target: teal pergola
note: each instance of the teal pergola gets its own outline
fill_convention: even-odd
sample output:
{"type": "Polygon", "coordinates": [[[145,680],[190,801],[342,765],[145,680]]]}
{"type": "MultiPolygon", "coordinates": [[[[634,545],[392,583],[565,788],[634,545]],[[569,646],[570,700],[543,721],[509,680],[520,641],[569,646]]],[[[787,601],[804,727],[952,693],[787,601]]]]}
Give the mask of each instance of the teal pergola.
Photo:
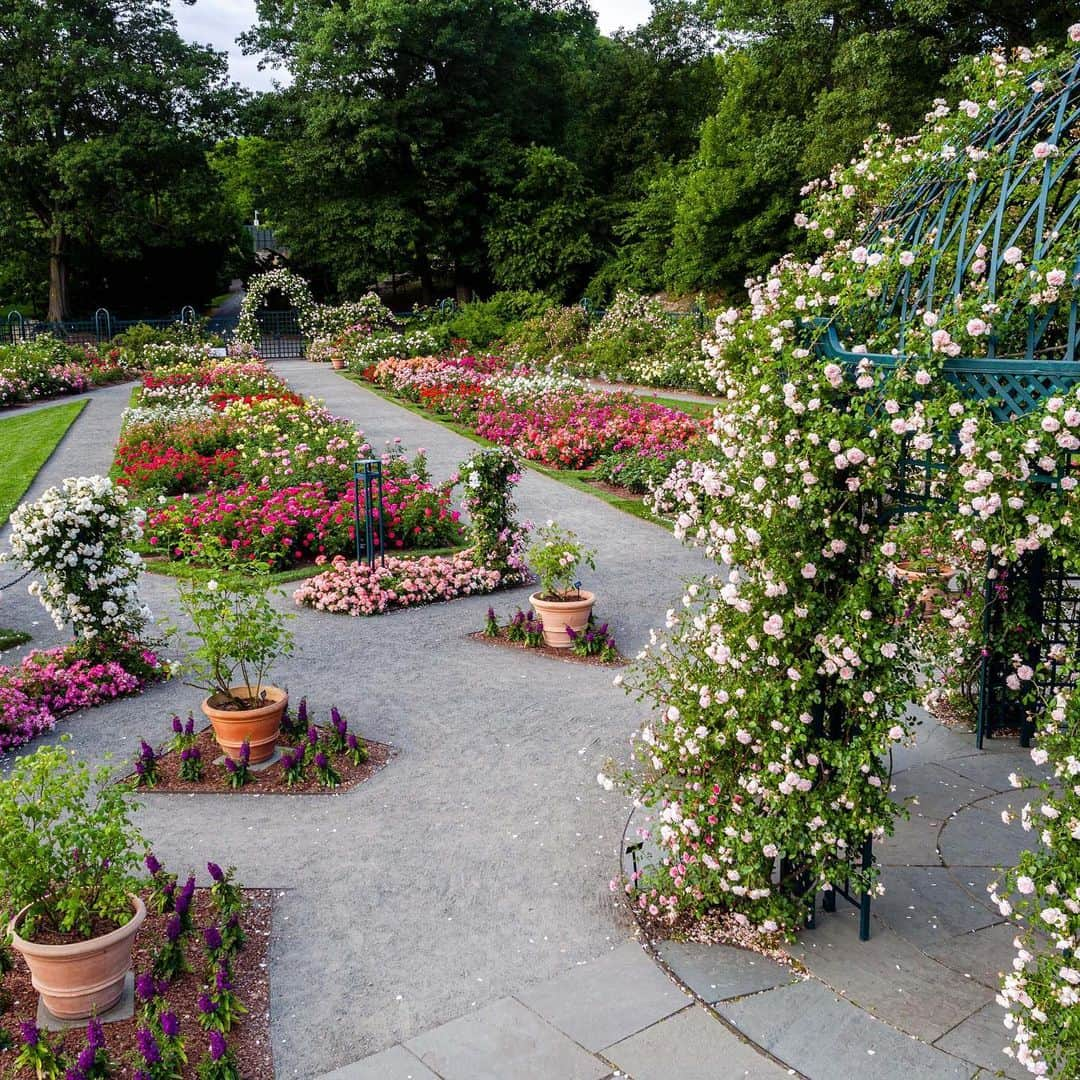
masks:
{"type": "MultiPolygon", "coordinates": [[[[866,313],[870,319],[896,335],[896,354],[859,352],[846,347],[835,324],[822,324],[814,335],[817,354],[850,366],[867,361],[886,370],[918,358],[904,351],[908,331],[925,310],[946,311],[955,306],[977,258],[985,264],[987,301],[996,302],[1007,249],[1018,246],[1032,264],[1057,254],[1057,264],[1070,269],[1073,285],[1080,281],[1080,249],[1061,249],[1080,210],[1080,56],[1078,52],[1067,69],[1028,78],[1026,98],[1006,104],[969,138],[976,151],[992,151],[996,168],[969,176],[970,160],[960,151],[918,167],[893,203],[877,215],[863,243],[872,250],[887,235],[898,250],[932,247],[930,257],[909,269],[866,313]],[[1035,139],[1055,148],[1040,158],[1030,152],[1035,139]]],[[[998,420],[1005,423],[1034,409],[1046,398],[1080,385],[1080,359],[1077,354],[1078,290],[1070,288],[1071,297],[1041,311],[1010,301],[992,317],[986,356],[946,359],[943,375],[967,396],[987,402],[998,420]]],[[[1024,599],[1024,617],[1043,629],[1044,644],[1064,646],[1066,657],[1080,656],[1080,581],[1039,551],[1026,556],[1011,584],[1024,599]]],[[[1005,689],[1009,658],[984,647],[979,680],[977,744],[1004,726],[1019,728],[1022,745],[1028,745],[1034,729],[1022,706],[1005,689]]],[[[988,580],[983,630],[986,643],[995,639],[1004,610],[988,580]]],[[[925,505],[918,491],[898,491],[893,513],[915,512],[925,505]]],[[[1056,476],[1039,476],[1034,482],[1055,484],[1060,476],[1080,466],[1080,454],[1063,452],[1056,476]]],[[[913,459],[910,476],[929,478],[939,463],[913,459]]],[[[1056,690],[1064,672],[1052,662],[1043,689],[1056,690]]]]}

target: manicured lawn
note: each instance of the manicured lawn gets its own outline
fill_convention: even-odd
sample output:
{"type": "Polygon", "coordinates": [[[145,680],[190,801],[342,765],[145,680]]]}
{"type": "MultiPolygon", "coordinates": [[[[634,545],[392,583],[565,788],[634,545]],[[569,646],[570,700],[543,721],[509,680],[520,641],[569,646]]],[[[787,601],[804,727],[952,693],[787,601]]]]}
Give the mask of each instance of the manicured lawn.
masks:
{"type": "Polygon", "coordinates": [[[4,446],[4,465],[0,475],[0,525],[6,522],[39,471],[48,459],[59,442],[87,403],[83,400],[0,419],[0,446],[4,446]]]}

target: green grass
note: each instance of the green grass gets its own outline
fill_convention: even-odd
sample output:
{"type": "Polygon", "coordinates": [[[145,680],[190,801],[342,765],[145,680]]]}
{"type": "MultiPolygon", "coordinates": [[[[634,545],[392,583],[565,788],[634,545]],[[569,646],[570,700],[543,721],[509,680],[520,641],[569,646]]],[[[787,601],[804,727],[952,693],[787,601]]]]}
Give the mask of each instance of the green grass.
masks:
{"type": "MultiPolygon", "coordinates": [[[[655,515],[645,506],[643,498],[638,496],[623,496],[606,491],[598,486],[591,470],[557,470],[529,461],[525,467],[542,475],[600,499],[629,514],[669,530],[673,530],[673,523],[655,515]]],[[[345,377],[388,401],[427,419],[434,421],[481,446],[493,446],[497,444],[476,434],[471,428],[444,415],[436,413],[415,403],[404,400],[373,384],[354,373],[343,371],[345,377]]],[[[695,405],[705,410],[704,415],[710,415],[713,407],[698,403],[677,402],[672,399],[657,399],[663,404],[672,404],[680,409],[685,404],[695,405]]]]}
{"type": "Polygon", "coordinates": [[[71,425],[86,405],[86,401],[82,400],[0,419],[0,443],[5,449],[5,462],[0,478],[0,525],[6,522],[35,478],[71,425]]]}
{"type": "Polygon", "coordinates": [[[0,628],[0,652],[12,648],[30,641],[32,636],[28,633],[23,631],[0,628]]]}

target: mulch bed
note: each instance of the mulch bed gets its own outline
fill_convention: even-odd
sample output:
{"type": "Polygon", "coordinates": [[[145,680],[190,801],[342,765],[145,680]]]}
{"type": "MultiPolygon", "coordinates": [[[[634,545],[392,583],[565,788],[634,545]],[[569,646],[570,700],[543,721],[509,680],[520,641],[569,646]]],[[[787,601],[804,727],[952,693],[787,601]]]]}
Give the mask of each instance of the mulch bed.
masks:
{"type": "Polygon", "coordinates": [[[645,495],[630,488],[610,483],[599,478],[585,477],[586,482],[591,486],[610,495],[630,500],[643,501],[645,495]]]}
{"type": "MultiPolygon", "coordinates": [[[[239,997],[248,1010],[225,1036],[241,1077],[247,1080],[264,1080],[274,1075],[270,1037],[270,986],[267,956],[271,931],[272,899],[271,890],[242,890],[248,905],[240,920],[247,942],[232,962],[232,981],[239,997]]],[[[208,1034],[199,1026],[196,999],[204,990],[205,960],[201,945],[201,928],[215,924],[216,918],[208,889],[197,889],[192,906],[194,930],[189,940],[188,955],[192,971],[172,981],[166,995],[167,1007],[178,1015],[189,1063],[183,1072],[184,1080],[193,1080],[208,1045],[208,1034]]],[[[8,1010],[0,1014],[0,1024],[14,1036],[16,1048],[0,1051],[0,1076],[30,1078],[35,1074],[27,1070],[12,1071],[20,1046],[18,1039],[20,1022],[36,1020],[38,997],[22,958],[16,958],[16,966],[0,980],[0,998],[10,1002],[8,1010]]],[[[107,1051],[117,1066],[116,1077],[132,1076],[137,1066],[136,1032],[141,1025],[137,1009],[133,1018],[104,1025],[107,1051]]],[[[148,915],[136,939],[133,955],[136,975],[150,970],[154,950],[165,938],[165,927],[170,917],[148,911],[148,915]]],[[[53,1047],[61,1044],[71,1063],[86,1044],[85,1026],[48,1035],[53,1047]]]]}
{"type": "Polygon", "coordinates": [[[624,666],[629,662],[620,654],[617,660],[605,661],[598,657],[587,657],[576,655],[569,649],[559,649],[546,645],[533,646],[508,640],[506,628],[500,628],[498,636],[493,638],[480,631],[469,634],[469,638],[491,646],[519,650],[570,663],[607,668],[624,666]]]}
{"type": "MultiPolygon", "coordinates": [[[[290,787],[285,783],[283,762],[279,761],[260,771],[251,770],[251,781],[239,788],[229,787],[229,776],[223,763],[213,764],[223,754],[214,737],[212,727],[208,726],[198,734],[197,744],[204,764],[204,778],[197,783],[180,777],[181,760],[179,751],[169,750],[157,759],[158,782],[152,787],[143,786],[135,789],[141,794],[167,793],[172,794],[207,793],[249,795],[286,795],[305,794],[330,795],[347,791],[368,779],[387,765],[397,752],[393,747],[369,740],[361,740],[368,751],[368,760],[356,766],[343,754],[333,756],[332,765],[341,778],[340,786],[325,787],[318,778],[313,765],[309,764],[302,779],[290,787]]],[[[298,742],[283,735],[277,743],[281,746],[296,746],[298,742]]],[[[131,773],[120,782],[133,782],[135,774],[131,773]]]]}

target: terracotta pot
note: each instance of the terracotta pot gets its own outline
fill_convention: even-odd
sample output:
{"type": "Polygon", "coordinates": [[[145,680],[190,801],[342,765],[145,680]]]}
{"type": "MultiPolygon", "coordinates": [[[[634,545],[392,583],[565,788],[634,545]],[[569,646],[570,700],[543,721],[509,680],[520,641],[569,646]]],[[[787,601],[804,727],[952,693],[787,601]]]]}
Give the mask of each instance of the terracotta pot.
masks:
{"type": "Polygon", "coordinates": [[[345,360],[336,357],[331,359],[332,367],[336,370],[341,370],[345,368],[345,360]]]}
{"type": "MultiPolygon", "coordinates": [[[[250,752],[249,763],[254,764],[267,760],[273,755],[280,732],[282,719],[288,703],[287,691],[265,684],[262,689],[266,696],[266,704],[256,708],[244,710],[219,709],[210,704],[211,698],[204,699],[200,707],[211,722],[218,745],[228,757],[238,761],[243,742],[248,740],[250,752]]],[[[254,696],[250,686],[230,687],[230,693],[238,697],[254,696]]]]}
{"type": "Polygon", "coordinates": [[[30,970],[32,983],[48,1010],[59,1019],[76,1020],[106,1013],[122,996],[126,973],[132,969],[132,950],[136,935],[146,916],[146,909],[142,899],[133,895],[134,916],[128,923],[107,934],[86,941],[69,944],[40,944],[22,939],[15,929],[29,908],[23,908],[8,926],[13,946],[24,958],[30,970]]]}
{"type": "Polygon", "coordinates": [[[924,567],[920,569],[912,561],[902,561],[896,564],[895,571],[897,579],[904,582],[925,583],[923,588],[918,592],[918,600],[922,607],[924,617],[928,618],[934,615],[942,606],[948,595],[944,586],[958,573],[957,568],[945,563],[941,563],[924,567]]]}
{"type": "Polygon", "coordinates": [[[530,603],[542,621],[545,644],[555,648],[571,648],[571,641],[565,629],[569,627],[575,631],[582,631],[586,628],[595,600],[594,594],[588,591],[580,590],[576,599],[561,601],[543,600],[538,592],[530,596],[530,603]]]}

